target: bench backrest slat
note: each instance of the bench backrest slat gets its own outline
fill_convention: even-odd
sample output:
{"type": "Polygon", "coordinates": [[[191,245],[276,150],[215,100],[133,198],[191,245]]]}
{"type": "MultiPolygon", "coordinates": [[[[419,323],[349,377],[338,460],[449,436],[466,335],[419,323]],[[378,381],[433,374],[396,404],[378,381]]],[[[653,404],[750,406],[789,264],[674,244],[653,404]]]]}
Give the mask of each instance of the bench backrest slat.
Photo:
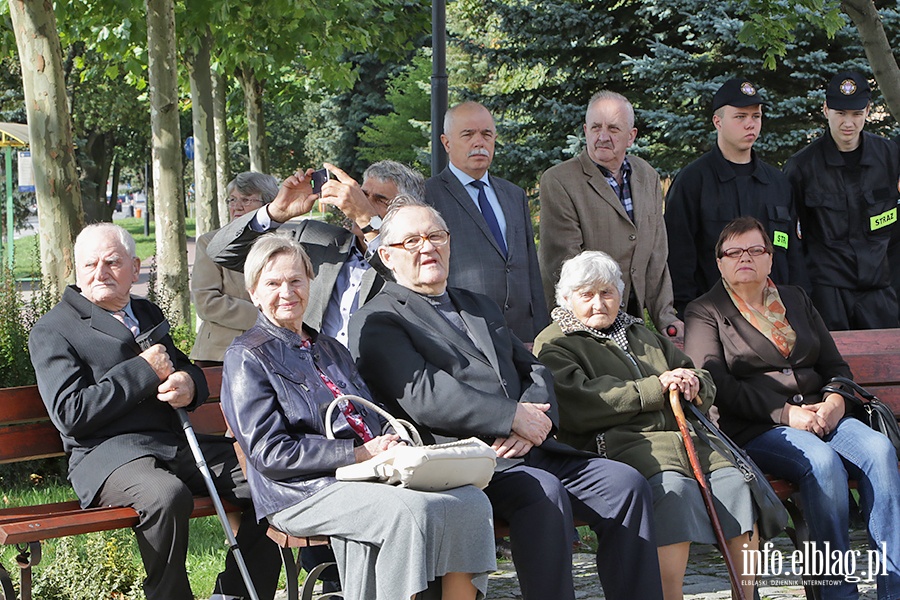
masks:
{"type": "MultiPolygon", "coordinates": [[[[58,433],[48,417],[36,386],[0,388],[0,464],[62,455],[62,445],[58,433]]],[[[857,382],[868,388],[900,415],[900,330],[876,330],[872,331],[846,331],[833,333],[838,348],[850,365],[857,382]]],[[[191,414],[191,420],[197,433],[222,435],[227,429],[218,401],[222,381],[221,367],[204,368],[210,392],[210,400],[191,414]]]]}
{"type": "MultiPolygon", "coordinates": [[[[36,386],[23,386],[14,388],[0,388],[0,464],[63,455],[62,443],[58,432],[50,420],[36,386]]],[[[225,433],[226,426],[218,401],[221,384],[221,367],[212,367],[203,369],[210,389],[210,400],[191,413],[191,421],[196,433],[220,435],[225,433]]]]}
{"type": "Polygon", "coordinates": [[[0,388],[0,425],[6,425],[14,423],[23,423],[33,421],[42,421],[48,419],[46,410],[35,385],[7,388],[0,388]]]}

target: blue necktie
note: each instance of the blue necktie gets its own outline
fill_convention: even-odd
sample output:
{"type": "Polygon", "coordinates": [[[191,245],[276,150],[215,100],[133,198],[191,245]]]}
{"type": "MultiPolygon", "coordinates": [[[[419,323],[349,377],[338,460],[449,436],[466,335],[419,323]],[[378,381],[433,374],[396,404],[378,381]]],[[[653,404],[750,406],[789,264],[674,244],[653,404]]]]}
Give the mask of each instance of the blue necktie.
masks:
{"type": "Polygon", "coordinates": [[[478,189],[478,200],[479,206],[488,227],[497,242],[504,257],[507,257],[507,247],[495,214],[489,202],[484,189],[486,185],[483,181],[478,180],[474,180],[468,183],[478,189]]]}

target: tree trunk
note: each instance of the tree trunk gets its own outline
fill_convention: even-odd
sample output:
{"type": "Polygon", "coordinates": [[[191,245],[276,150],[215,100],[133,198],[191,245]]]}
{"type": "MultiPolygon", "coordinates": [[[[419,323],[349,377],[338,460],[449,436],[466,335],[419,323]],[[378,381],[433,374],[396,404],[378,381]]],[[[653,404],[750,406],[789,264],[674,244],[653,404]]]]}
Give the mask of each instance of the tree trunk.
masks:
{"type": "Polygon", "coordinates": [[[9,0],[10,12],[22,69],[22,76],[34,170],[39,227],[42,274],[48,289],[62,290],[66,284],[74,282],[74,239],[83,226],[83,208],[74,152],[72,125],[67,103],[60,44],[52,4],[43,0],[9,0]]]}
{"type": "Polygon", "coordinates": [[[242,66],[237,69],[237,76],[241,83],[245,100],[245,107],[248,126],[248,141],[250,157],[250,170],[268,174],[268,164],[267,147],[263,109],[263,96],[264,82],[257,79],[255,72],[250,67],[242,66]]]}
{"type": "Polygon", "coordinates": [[[177,65],[175,55],[175,31],[174,0],[146,0],[152,143],[153,182],[156,248],[156,298],[174,326],[189,323],[190,309],[182,181],[181,139],[179,123],[177,79],[177,65]]]}
{"type": "Polygon", "coordinates": [[[215,142],[216,163],[216,184],[220,225],[226,224],[229,220],[226,189],[231,177],[228,131],[226,116],[227,85],[224,76],[218,72],[214,72],[212,76],[213,90],[213,114],[215,142]]]}
{"type": "Polygon", "coordinates": [[[88,134],[81,155],[81,175],[80,179],[85,222],[90,223],[105,221],[110,222],[117,194],[117,189],[113,186],[110,199],[106,193],[114,150],[114,133],[93,131],[88,134]]]}
{"type": "MultiPolygon", "coordinates": [[[[110,213],[109,211],[110,220],[112,220],[112,214],[118,205],[118,193],[121,171],[121,161],[116,158],[112,160],[111,174],[110,177],[112,194],[110,200],[110,213]]],[[[123,208],[128,199],[126,195],[126,199],[123,203],[123,208]]]]}
{"type": "Polygon", "coordinates": [[[872,0],[842,0],[841,5],[843,11],[850,17],[857,29],[875,78],[884,97],[888,108],[895,119],[900,119],[900,68],[895,58],[889,41],[885,33],[880,15],[872,0]]]}
{"type": "Polygon", "coordinates": [[[213,115],[213,96],[210,63],[210,48],[212,40],[208,29],[201,38],[197,53],[188,53],[187,64],[190,82],[192,105],[192,120],[194,143],[194,159],[195,209],[196,235],[199,236],[220,226],[216,189],[215,145],[213,115]]]}

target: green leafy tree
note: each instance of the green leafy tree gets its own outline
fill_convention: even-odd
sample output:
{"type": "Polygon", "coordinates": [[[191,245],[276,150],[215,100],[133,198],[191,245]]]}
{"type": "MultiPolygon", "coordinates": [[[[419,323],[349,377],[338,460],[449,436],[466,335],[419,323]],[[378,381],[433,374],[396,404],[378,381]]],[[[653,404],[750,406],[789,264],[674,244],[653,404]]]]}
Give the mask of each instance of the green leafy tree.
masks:
{"type": "MultiPolygon", "coordinates": [[[[761,137],[753,147],[768,161],[778,166],[822,131],[821,105],[824,99],[824,86],[836,71],[848,69],[870,72],[858,39],[849,23],[837,31],[832,39],[820,28],[802,21],[796,28],[797,38],[789,47],[790,52],[775,69],[767,69],[765,53],[742,41],[744,3],[731,0],[712,4],[687,0],[667,0],[647,4],[642,10],[647,20],[659,23],[659,30],[643,55],[624,59],[622,67],[629,75],[632,87],[640,89],[644,94],[637,106],[639,132],[636,151],[651,159],[655,167],[665,174],[672,174],[710,148],[715,140],[710,107],[712,96],[721,83],[731,77],[745,77],[761,88],[767,101],[761,137]]],[[[876,107],[882,107],[880,98],[876,96],[876,107]]]]}
{"type": "Polygon", "coordinates": [[[746,8],[747,21],[742,32],[742,39],[763,49],[767,68],[774,68],[778,60],[789,56],[791,44],[800,39],[798,32],[804,23],[823,29],[831,37],[844,26],[844,14],[853,24],[874,76],[883,92],[886,104],[893,115],[900,115],[900,70],[893,49],[896,43],[887,32],[897,30],[888,26],[885,20],[887,13],[896,9],[896,3],[892,3],[870,0],[795,0],[788,2],[781,0],[748,0],[746,8]]]}
{"type": "Polygon", "coordinates": [[[73,148],[72,124],[68,110],[63,73],[62,54],[53,5],[35,0],[18,0],[8,3],[20,61],[29,130],[29,139],[32,156],[35,163],[35,182],[41,240],[41,263],[47,284],[60,290],[74,279],[73,245],[76,232],[80,230],[83,223],[82,203],[73,148]]]}
{"type": "Polygon", "coordinates": [[[430,157],[430,81],[431,67],[430,56],[421,53],[413,59],[412,63],[389,80],[385,97],[392,109],[391,113],[371,116],[359,135],[361,145],[357,147],[358,156],[369,163],[385,159],[390,159],[406,163],[424,172],[428,172],[430,157]]]}
{"type": "MultiPolygon", "coordinates": [[[[727,77],[744,76],[763,88],[770,103],[766,108],[762,139],[755,146],[768,160],[778,165],[822,130],[821,107],[825,84],[835,71],[850,68],[871,74],[857,33],[845,17],[838,15],[844,24],[830,37],[822,26],[800,19],[786,55],[774,70],[765,68],[765,52],[742,40],[748,4],[742,0],[711,3],[698,0],[628,0],[610,5],[592,0],[561,0],[523,4],[517,0],[459,1],[448,18],[453,37],[451,88],[456,99],[475,98],[493,110],[498,124],[498,149],[492,170],[529,190],[547,167],[580,151],[583,144],[582,122],[590,95],[603,88],[624,93],[636,107],[638,139],[631,151],[646,158],[664,174],[672,174],[707,150],[714,139],[709,103],[715,90],[727,77]]],[[[882,10],[886,31],[896,31],[896,11],[882,10]]],[[[891,121],[873,122],[869,129],[887,132],[891,121]]],[[[875,115],[884,114],[882,98],[876,94],[875,115]]]]}

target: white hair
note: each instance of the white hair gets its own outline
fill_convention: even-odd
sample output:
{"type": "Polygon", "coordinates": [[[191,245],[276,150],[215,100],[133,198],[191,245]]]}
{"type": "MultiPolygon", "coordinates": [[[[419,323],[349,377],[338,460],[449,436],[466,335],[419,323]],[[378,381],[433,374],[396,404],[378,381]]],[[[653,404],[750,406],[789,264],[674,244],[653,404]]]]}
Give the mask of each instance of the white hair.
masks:
{"type": "Polygon", "coordinates": [[[556,295],[556,301],[559,306],[571,308],[571,304],[566,299],[575,291],[587,288],[595,288],[599,286],[615,286],[621,296],[624,291],[624,284],[620,267],[609,255],[601,251],[584,251],[578,255],[565,261],[562,266],[560,277],[555,289],[556,295]]]}
{"type": "Polygon", "coordinates": [[[593,95],[589,101],[587,106],[586,113],[585,122],[587,122],[587,116],[594,104],[601,101],[612,100],[620,102],[625,111],[629,129],[633,128],[635,123],[635,115],[633,106],[627,98],[621,94],[608,90],[601,90],[593,95]]]}
{"type": "Polygon", "coordinates": [[[134,239],[129,232],[120,226],[109,222],[100,222],[91,224],[83,228],[76,238],[73,250],[76,256],[80,255],[83,247],[87,240],[92,237],[102,233],[111,233],[115,235],[121,244],[126,250],[131,258],[137,258],[136,251],[136,244],[134,239]]]}

